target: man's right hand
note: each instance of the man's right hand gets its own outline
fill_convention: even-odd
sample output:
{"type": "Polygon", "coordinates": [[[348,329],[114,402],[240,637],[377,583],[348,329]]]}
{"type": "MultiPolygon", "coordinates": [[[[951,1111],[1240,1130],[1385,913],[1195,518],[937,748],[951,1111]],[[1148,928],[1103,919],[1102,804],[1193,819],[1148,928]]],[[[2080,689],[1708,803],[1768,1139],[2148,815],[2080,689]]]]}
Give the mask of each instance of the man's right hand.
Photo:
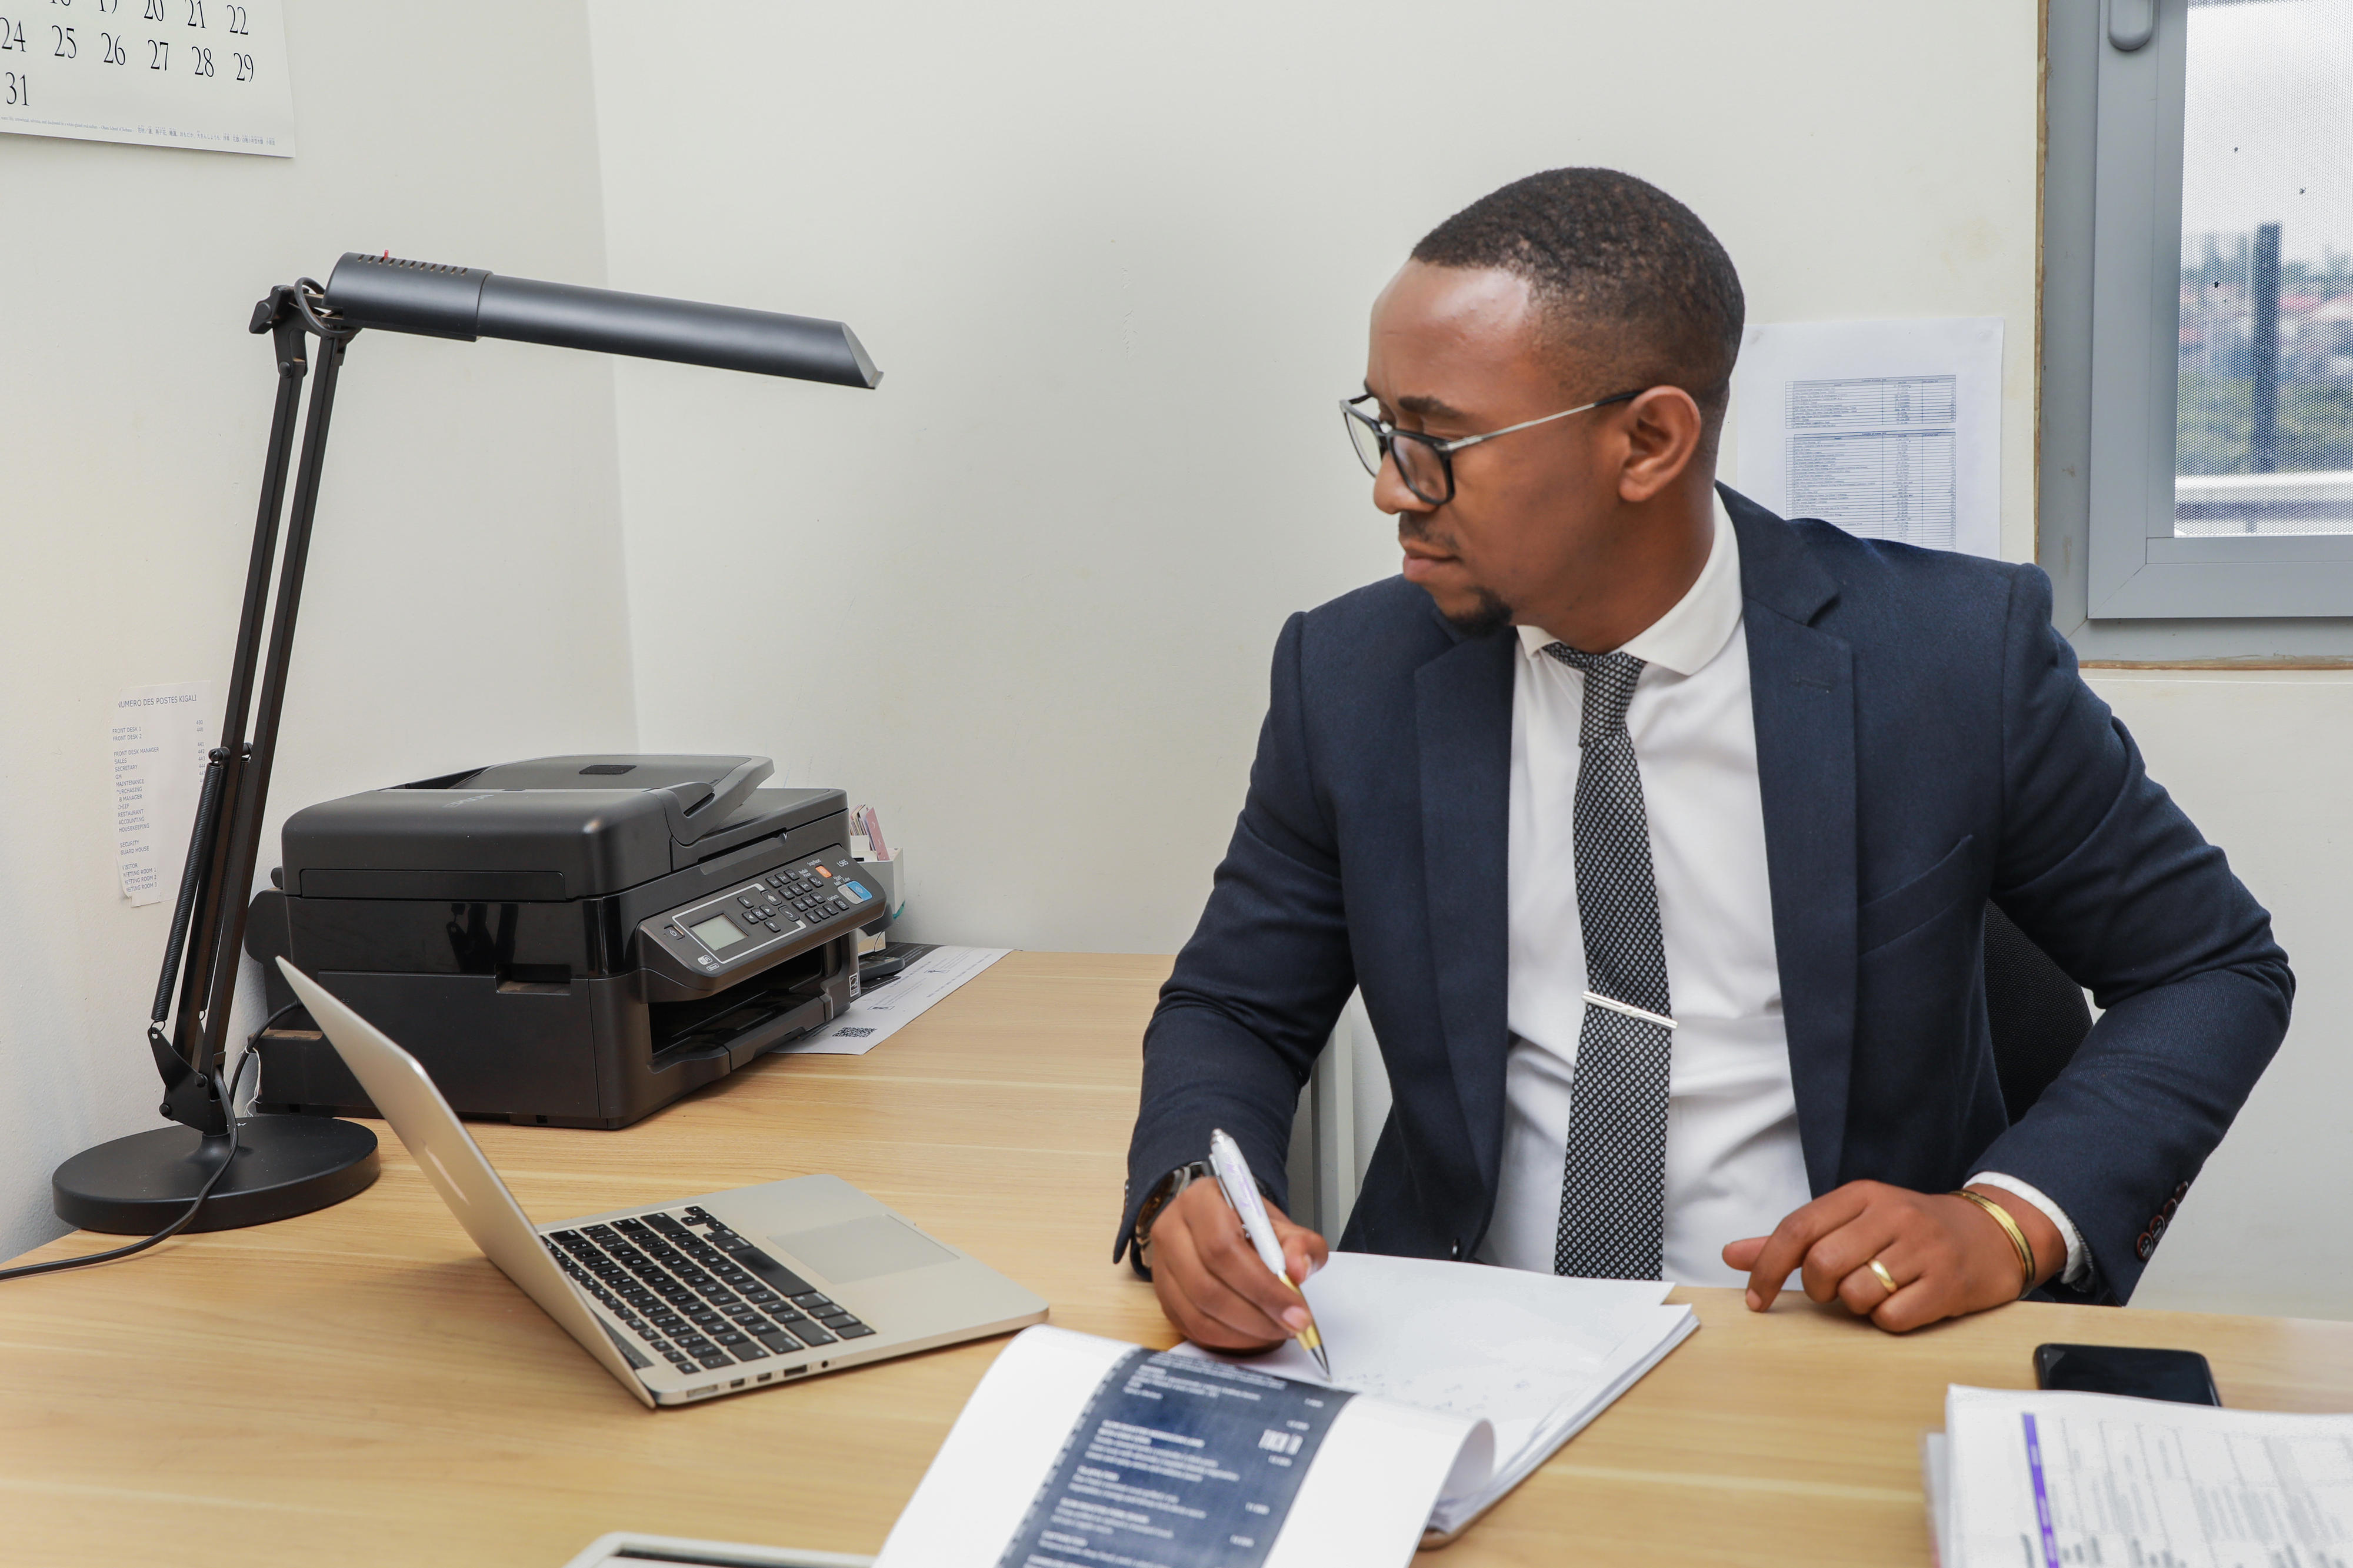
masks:
{"type": "MultiPolygon", "coordinates": [[[[1250,1243],[1240,1220],[1214,1180],[1199,1180],[1187,1186],[1157,1215],[1149,1232],[1154,1289],[1167,1318],[1187,1339],[1205,1348],[1229,1352],[1261,1351],[1293,1336],[1311,1320],[1299,1296],[1272,1274],[1250,1243]]],[[[1302,1282],[1326,1262],[1329,1248],[1323,1236],[1293,1223],[1271,1203],[1266,1209],[1282,1244],[1290,1279],[1302,1282]]]]}

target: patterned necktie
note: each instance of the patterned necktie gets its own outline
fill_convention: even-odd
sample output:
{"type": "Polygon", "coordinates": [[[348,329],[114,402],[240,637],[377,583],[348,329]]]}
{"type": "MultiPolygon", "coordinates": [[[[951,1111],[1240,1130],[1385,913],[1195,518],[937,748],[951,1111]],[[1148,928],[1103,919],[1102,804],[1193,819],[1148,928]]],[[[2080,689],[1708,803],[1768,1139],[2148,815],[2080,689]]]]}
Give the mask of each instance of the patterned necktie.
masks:
{"type": "Polygon", "coordinates": [[[1672,1031],[1669,989],[1642,784],[1625,716],[1644,661],[1623,653],[1587,654],[1553,642],[1544,652],[1584,672],[1580,762],[1574,807],[1574,844],[1577,897],[1588,987],[1575,1066],[1555,1265],[1556,1275],[1651,1280],[1662,1277],[1664,1143],[1668,1112],[1672,1031]],[[1656,1022],[1594,1002],[1596,995],[1655,1016],[1656,1022]]]}

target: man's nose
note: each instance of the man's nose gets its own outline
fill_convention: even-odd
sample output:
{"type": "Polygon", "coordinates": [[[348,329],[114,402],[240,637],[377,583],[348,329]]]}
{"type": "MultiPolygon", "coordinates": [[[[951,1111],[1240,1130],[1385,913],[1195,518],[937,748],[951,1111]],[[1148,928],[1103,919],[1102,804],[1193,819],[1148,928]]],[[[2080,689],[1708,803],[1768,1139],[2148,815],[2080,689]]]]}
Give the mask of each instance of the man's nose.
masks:
{"type": "Polygon", "coordinates": [[[1393,453],[1385,455],[1380,469],[1375,477],[1373,498],[1377,509],[1389,515],[1409,512],[1427,514],[1437,510],[1433,505],[1414,493],[1403,481],[1393,453]]]}

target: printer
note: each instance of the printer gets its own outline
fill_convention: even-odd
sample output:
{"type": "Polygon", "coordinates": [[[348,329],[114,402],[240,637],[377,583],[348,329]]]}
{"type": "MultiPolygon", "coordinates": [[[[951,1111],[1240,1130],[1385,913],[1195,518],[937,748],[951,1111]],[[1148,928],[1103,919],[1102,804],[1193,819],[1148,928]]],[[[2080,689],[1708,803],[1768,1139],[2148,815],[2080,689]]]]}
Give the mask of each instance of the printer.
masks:
{"type": "Polygon", "coordinates": [[[850,858],[846,795],[837,789],[761,789],[773,768],[766,757],[583,754],[487,766],[308,806],[284,824],[281,866],[250,906],[246,948],[262,964],[271,1019],[256,1038],[262,1110],[375,1115],[365,1095],[269,961],[283,954],[416,1056],[459,1114],[534,1124],[621,1128],[836,1016],[856,994],[858,932],[887,923],[886,904],[850,858]]]}

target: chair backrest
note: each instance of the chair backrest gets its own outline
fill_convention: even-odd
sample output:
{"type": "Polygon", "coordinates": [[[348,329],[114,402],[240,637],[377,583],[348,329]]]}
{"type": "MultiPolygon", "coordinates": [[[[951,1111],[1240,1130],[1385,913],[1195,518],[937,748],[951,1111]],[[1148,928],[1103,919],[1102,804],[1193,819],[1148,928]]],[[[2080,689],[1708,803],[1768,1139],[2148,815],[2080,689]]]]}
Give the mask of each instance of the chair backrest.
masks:
{"type": "Polygon", "coordinates": [[[1987,904],[1984,920],[1984,972],[1993,1051],[2000,1087],[2010,1121],[2017,1122],[2066,1066],[2091,1029],[2093,1019],[2082,989],[1993,903],[1987,904]]]}

